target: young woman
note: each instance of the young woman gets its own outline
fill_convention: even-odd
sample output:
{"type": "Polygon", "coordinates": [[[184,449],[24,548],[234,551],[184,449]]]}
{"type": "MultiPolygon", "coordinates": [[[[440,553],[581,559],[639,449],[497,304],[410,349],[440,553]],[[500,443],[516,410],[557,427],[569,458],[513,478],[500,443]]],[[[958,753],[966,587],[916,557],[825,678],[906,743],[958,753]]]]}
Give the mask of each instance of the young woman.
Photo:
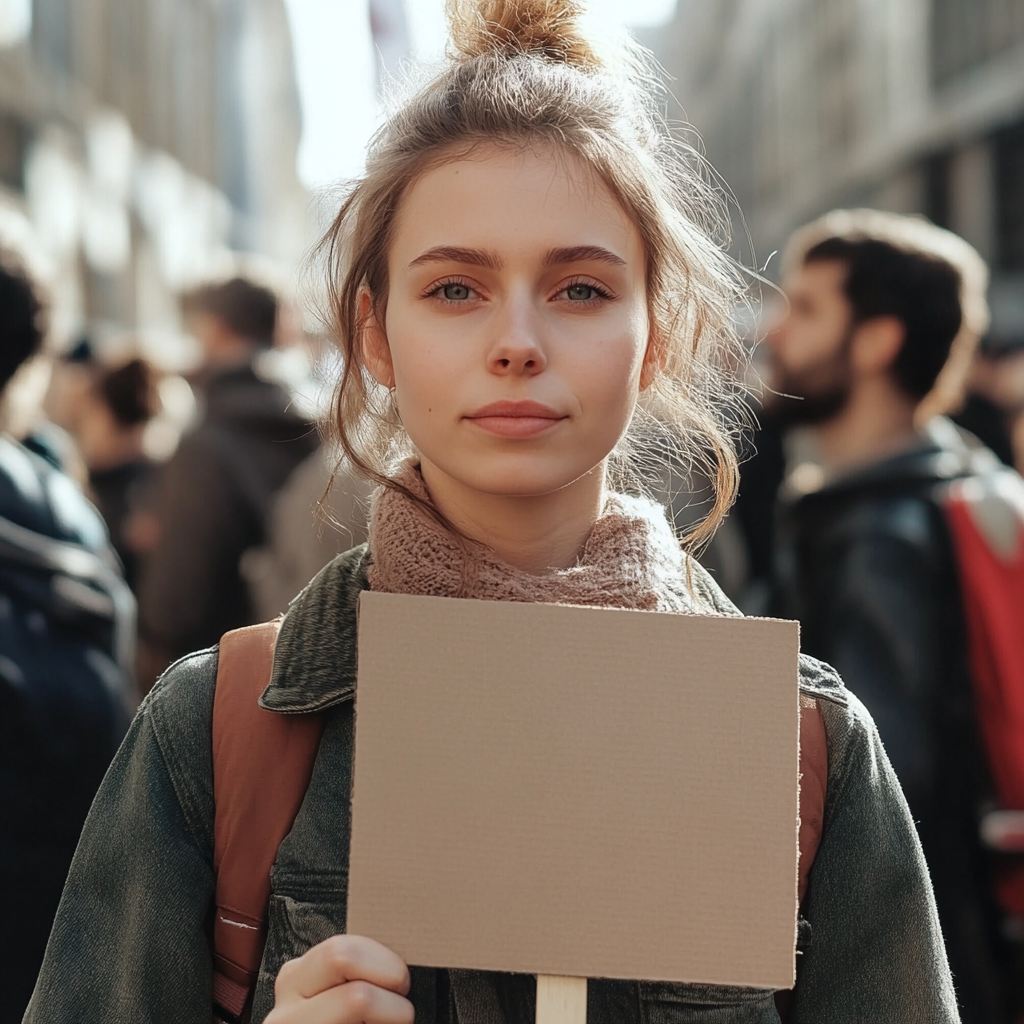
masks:
{"type": "Polygon", "coordinates": [[[139,550],[133,534],[133,523],[153,481],[154,463],[146,454],[143,440],[145,429],[160,410],[155,371],[144,359],[134,358],[118,366],[104,369],[82,399],[75,425],[75,437],[89,473],[90,494],[108,526],[112,543],[122,562],[126,580],[134,591],[137,581],[139,550]]]}
{"type": "MultiPolygon", "coordinates": [[[[658,408],[657,436],[669,434],[717,483],[714,513],[687,543],[700,543],[723,517],[735,490],[736,466],[728,434],[724,367],[735,365],[732,314],[739,278],[710,236],[711,194],[660,124],[634,61],[602,59],[581,32],[572,0],[481,0],[452,7],[452,55],[446,68],[393,115],[371,146],[366,175],[350,192],[326,240],[337,332],[345,357],[332,423],[349,462],[378,482],[368,545],[338,557],[295,600],[283,624],[264,707],[286,713],[320,710],[328,718],[305,801],[273,867],[268,936],[251,1019],[272,1024],[497,1024],[532,1021],[532,977],[411,968],[372,940],[344,935],[355,672],[355,602],[362,589],[498,600],[551,601],[668,611],[737,614],[696,562],[681,551],[658,505],[614,492],[629,458],[628,441],[658,408]]],[[[210,722],[218,653],[210,649],[172,666],[144,704],[91,812],[27,1019],[31,1023],[209,1021],[213,817],[210,722]]],[[[828,733],[828,777],[820,847],[803,859],[800,976],[786,1013],[795,1021],[952,1022],[958,1018],[925,867],[903,798],[866,711],[825,666],[805,659],[800,682],[812,721],[828,733]]],[[[590,1024],[668,1021],[778,1022],[775,994],[765,990],[593,980],[588,987],[590,1024]]]]}

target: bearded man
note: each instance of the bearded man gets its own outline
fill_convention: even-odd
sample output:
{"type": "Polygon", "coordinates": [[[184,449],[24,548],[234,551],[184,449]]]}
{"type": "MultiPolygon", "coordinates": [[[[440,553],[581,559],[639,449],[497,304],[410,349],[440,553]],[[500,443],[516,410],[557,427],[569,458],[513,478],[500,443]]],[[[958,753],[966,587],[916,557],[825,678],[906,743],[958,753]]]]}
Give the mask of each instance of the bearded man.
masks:
{"type": "Polygon", "coordinates": [[[786,432],[787,472],[777,511],[772,613],[801,620],[803,651],[832,663],[870,710],[907,797],[927,858],[965,1024],[1011,1020],[1011,950],[1003,937],[1004,920],[993,900],[992,858],[979,841],[979,819],[992,798],[991,776],[973,699],[960,574],[944,503],[951,484],[993,471],[991,454],[945,419],[931,415],[962,388],[974,345],[986,326],[985,267],[977,253],[959,238],[919,219],[867,211],[835,211],[799,232],[788,249],[783,286],[787,311],[768,338],[771,394],[765,412],[786,432]]]}

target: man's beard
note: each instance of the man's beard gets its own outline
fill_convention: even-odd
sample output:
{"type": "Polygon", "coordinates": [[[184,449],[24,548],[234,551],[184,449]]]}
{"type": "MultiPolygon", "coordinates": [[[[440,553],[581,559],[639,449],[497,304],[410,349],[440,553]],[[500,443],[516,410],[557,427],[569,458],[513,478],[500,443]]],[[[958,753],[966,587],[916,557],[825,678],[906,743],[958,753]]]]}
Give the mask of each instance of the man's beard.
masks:
{"type": "Polygon", "coordinates": [[[850,363],[851,331],[843,339],[839,349],[835,354],[798,372],[788,372],[776,364],[773,368],[770,392],[766,393],[763,403],[765,418],[779,428],[825,424],[843,411],[849,400],[853,387],[850,363]]]}

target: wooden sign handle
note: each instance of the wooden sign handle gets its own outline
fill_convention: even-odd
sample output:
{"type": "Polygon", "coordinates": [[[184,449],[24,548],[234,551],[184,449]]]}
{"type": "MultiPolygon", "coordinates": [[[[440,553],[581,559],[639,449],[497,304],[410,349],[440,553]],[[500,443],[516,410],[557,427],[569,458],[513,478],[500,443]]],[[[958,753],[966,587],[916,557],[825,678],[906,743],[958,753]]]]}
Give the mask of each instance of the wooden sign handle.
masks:
{"type": "Polygon", "coordinates": [[[537,975],[536,1024],[586,1024],[587,996],[587,978],[537,975]]]}

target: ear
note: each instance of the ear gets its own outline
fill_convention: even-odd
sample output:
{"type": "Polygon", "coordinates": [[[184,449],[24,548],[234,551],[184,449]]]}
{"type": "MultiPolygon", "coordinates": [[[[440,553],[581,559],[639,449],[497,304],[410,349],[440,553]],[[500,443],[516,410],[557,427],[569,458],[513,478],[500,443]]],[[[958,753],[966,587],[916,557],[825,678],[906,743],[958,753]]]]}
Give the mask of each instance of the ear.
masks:
{"type": "Polygon", "coordinates": [[[648,341],[641,368],[639,385],[641,391],[645,391],[652,385],[658,374],[664,370],[666,359],[664,343],[659,332],[652,326],[649,333],[648,341]]]}
{"type": "Polygon", "coordinates": [[[368,291],[363,290],[359,298],[359,321],[361,325],[359,343],[363,364],[375,380],[385,388],[392,388],[395,383],[394,370],[386,333],[373,307],[372,299],[368,291]]]}
{"type": "Polygon", "coordinates": [[[888,372],[897,358],[905,340],[905,325],[895,316],[878,316],[865,321],[857,328],[851,357],[855,369],[864,374],[875,374],[888,372]]]}

